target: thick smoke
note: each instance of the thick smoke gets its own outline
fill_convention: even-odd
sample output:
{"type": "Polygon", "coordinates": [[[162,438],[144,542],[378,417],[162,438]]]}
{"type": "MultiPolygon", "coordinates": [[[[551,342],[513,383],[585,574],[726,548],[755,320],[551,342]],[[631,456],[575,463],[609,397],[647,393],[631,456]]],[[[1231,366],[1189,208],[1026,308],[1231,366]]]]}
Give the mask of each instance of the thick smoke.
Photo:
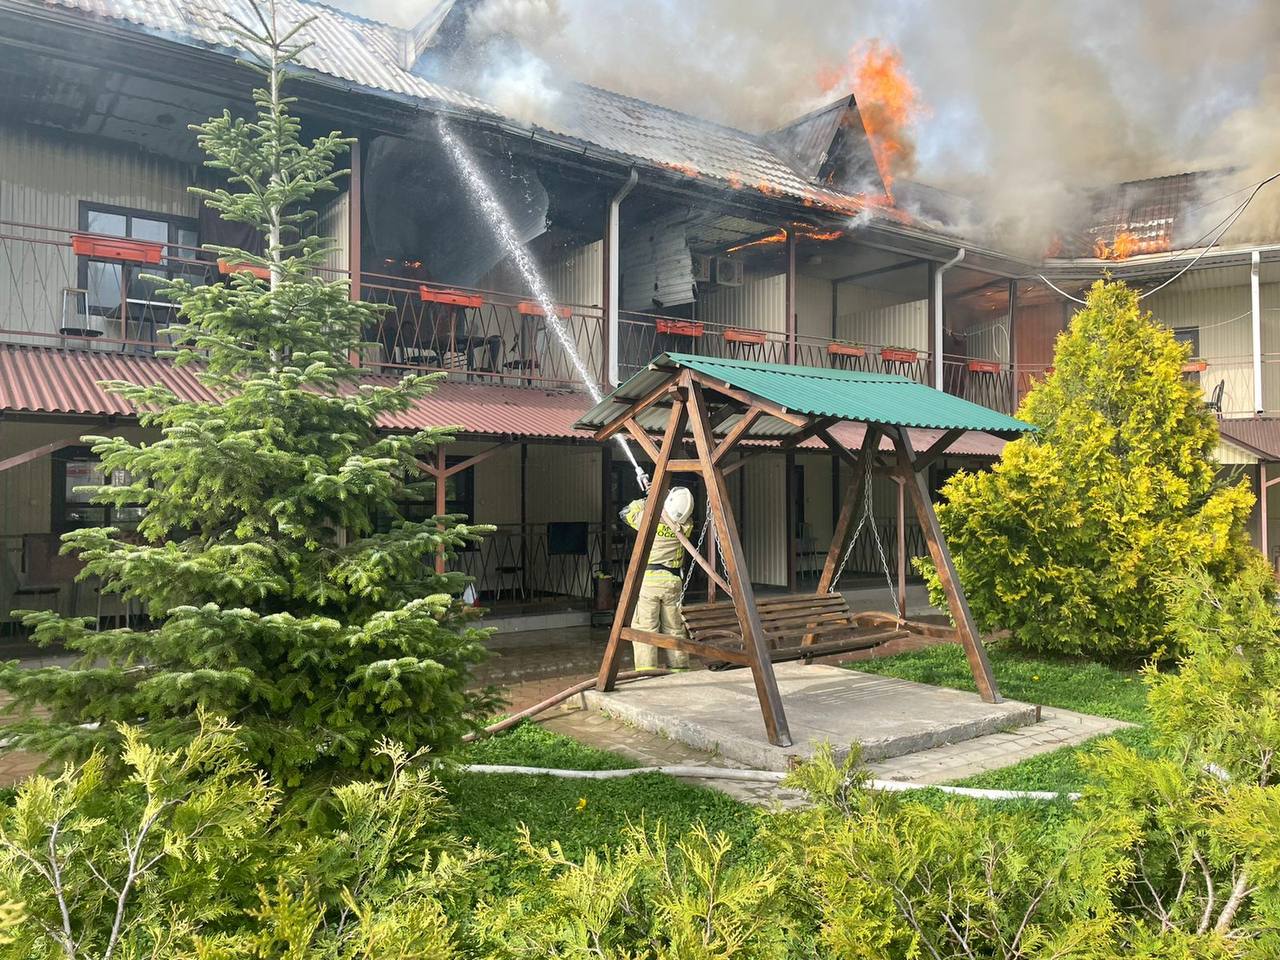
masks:
{"type": "MultiPolygon", "coordinates": [[[[1106,0],[789,0],[479,0],[471,20],[476,36],[514,36],[528,55],[486,57],[483,66],[490,91],[529,119],[552,108],[564,78],[582,80],[751,131],[767,130],[833,98],[823,79],[847,69],[849,52],[874,40],[896,47],[926,109],[913,125],[915,167],[897,173],[971,198],[975,221],[965,229],[1030,254],[1043,252],[1052,238],[1079,225],[1083,191],[1122,181],[1206,168],[1224,171],[1209,200],[1280,170],[1280,5],[1270,0],[1134,0],[1121,4],[1106,0]]],[[[1261,194],[1227,240],[1280,233],[1279,181],[1261,194]]],[[[1242,196],[1203,208],[1206,226],[1218,222],[1242,196]]]]}

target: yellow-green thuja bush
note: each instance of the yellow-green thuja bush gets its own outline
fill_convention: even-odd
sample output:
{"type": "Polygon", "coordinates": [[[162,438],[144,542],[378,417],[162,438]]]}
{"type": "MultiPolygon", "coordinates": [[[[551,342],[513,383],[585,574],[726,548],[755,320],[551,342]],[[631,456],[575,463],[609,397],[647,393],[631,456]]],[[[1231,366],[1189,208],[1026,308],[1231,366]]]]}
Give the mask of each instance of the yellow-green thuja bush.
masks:
{"type": "MultiPolygon", "coordinates": [[[[1246,482],[1223,483],[1212,455],[1219,433],[1198,387],[1181,376],[1188,349],[1141,307],[1136,292],[1120,282],[1097,282],[1057,344],[1054,371],[1028,394],[1018,414],[1037,430],[1007,445],[999,462],[990,471],[957,474],[945,485],[938,515],[975,617],[984,630],[1008,628],[1020,644],[1036,649],[1107,656],[1146,656],[1163,649],[1175,654],[1167,613],[1179,577],[1194,564],[1218,583],[1235,577],[1258,557],[1249,544],[1246,527],[1254,498],[1246,482]]],[[[927,562],[920,567],[936,590],[936,578],[927,562]]]]}

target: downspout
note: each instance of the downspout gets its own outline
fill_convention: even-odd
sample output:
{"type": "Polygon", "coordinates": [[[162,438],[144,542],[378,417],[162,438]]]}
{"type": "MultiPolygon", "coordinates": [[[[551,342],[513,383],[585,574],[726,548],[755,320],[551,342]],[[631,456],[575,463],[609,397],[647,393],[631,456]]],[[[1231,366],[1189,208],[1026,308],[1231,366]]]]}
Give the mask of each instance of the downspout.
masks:
{"type": "Polygon", "coordinates": [[[607,222],[608,290],[606,309],[606,341],[608,353],[608,387],[616,386],[620,382],[619,371],[619,309],[620,297],[619,278],[620,268],[619,243],[620,205],[637,185],[639,177],[636,169],[632,166],[626,181],[609,202],[607,222]]]}
{"type": "Polygon", "coordinates": [[[1260,290],[1260,251],[1254,250],[1251,257],[1251,274],[1250,278],[1251,298],[1252,345],[1254,410],[1260,416],[1264,410],[1262,367],[1262,332],[1260,290]]]}
{"type": "Polygon", "coordinates": [[[933,340],[935,349],[934,364],[934,387],[940,391],[944,389],[943,360],[944,328],[943,319],[943,277],[945,272],[965,258],[966,252],[965,247],[959,247],[954,257],[941,265],[934,271],[934,288],[933,292],[934,310],[933,324],[934,330],[933,340]]]}

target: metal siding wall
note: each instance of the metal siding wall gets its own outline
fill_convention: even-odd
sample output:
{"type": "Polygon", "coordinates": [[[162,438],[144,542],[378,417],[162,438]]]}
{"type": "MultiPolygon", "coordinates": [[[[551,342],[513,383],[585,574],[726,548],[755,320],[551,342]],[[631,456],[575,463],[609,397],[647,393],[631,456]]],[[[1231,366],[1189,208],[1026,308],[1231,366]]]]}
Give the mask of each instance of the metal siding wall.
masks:
{"type": "Polygon", "coordinates": [[[320,211],[315,224],[315,234],[334,242],[334,247],[324,258],[323,265],[330,270],[345,271],[349,268],[350,214],[349,194],[344,192],[331,199],[320,211]]]}
{"type": "MultiPolygon", "coordinates": [[[[596,308],[581,311],[581,318],[575,320],[573,327],[577,352],[591,372],[597,373],[601,370],[604,335],[603,313],[601,308],[603,297],[603,241],[596,242],[567,251],[563,257],[547,269],[546,280],[551,294],[558,304],[573,305],[576,309],[583,306],[596,308]]],[[[551,335],[547,345],[548,349],[560,350],[559,342],[551,335]]]]}
{"type": "Polygon", "coordinates": [[[798,335],[820,338],[831,338],[833,323],[832,282],[821,278],[798,275],[796,293],[797,331],[798,335]]]}
{"type": "Polygon", "coordinates": [[[928,351],[928,300],[918,300],[838,316],[836,325],[838,338],[865,344],[902,347],[923,351],[928,351]]]}
{"type": "Polygon", "coordinates": [[[622,309],[643,312],[656,311],[655,302],[669,307],[694,301],[692,262],[683,215],[665,217],[629,229],[624,221],[620,242],[619,261],[621,277],[620,304],[622,309]]]}
{"type": "Polygon", "coordinates": [[[574,447],[532,443],[529,447],[528,470],[528,522],[533,523],[560,521],[599,521],[601,512],[600,451],[596,446],[574,447]]]}
{"type": "MultiPolygon", "coordinates": [[[[1253,403],[1251,297],[1246,272],[1243,283],[1207,288],[1202,281],[1184,287],[1181,280],[1142,302],[1158,320],[1173,328],[1197,327],[1200,332],[1200,357],[1209,362],[1209,368],[1199,376],[1206,392],[1212,391],[1218,382],[1224,382],[1223,409],[1225,413],[1252,413],[1253,403]]],[[[1275,354],[1280,348],[1280,285],[1272,283],[1261,287],[1263,354],[1275,354]]],[[[1270,362],[1274,357],[1266,356],[1264,360],[1264,406],[1273,412],[1280,404],[1280,363],[1270,362]]],[[[1229,275],[1238,280],[1239,270],[1229,275]]]]}
{"type": "MultiPolygon", "coordinates": [[[[186,189],[196,181],[196,171],[192,166],[87,138],[82,140],[39,132],[25,126],[0,125],[0,220],[75,230],[79,225],[79,201],[86,200],[158,213],[197,217],[198,201],[186,189]]],[[[25,286],[17,287],[12,282],[0,283],[0,326],[57,332],[61,308],[61,288],[76,281],[76,262],[69,248],[41,245],[5,244],[28,259],[22,271],[25,286]]],[[[31,342],[48,344],[48,340],[31,338],[31,342]]]]}
{"type": "Polygon", "coordinates": [[[699,298],[697,315],[699,319],[712,323],[743,328],[785,332],[785,275],[778,274],[764,277],[747,276],[742,287],[713,287],[699,298]]]}
{"type": "Polygon", "coordinates": [[[752,461],[741,470],[745,475],[742,505],[738,517],[749,576],[753,583],[780,586],[786,586],[786,557],[787,551],[785,461],[782,456],[769,455],[752,461]]]}
{"type": "MultiPolygon", "coordinates": [[[[852,283],[839,284],[836,307],[838,317],[855,314],[912,301],[919,298],[852,283]]],[[[922,285],[921,292],[927,293],[922,285]]]]}
{"type": "Polygon", "coordinates": [[[1009,359],[1009,340],[1007,316],[997,320],[989,320],[966,331],[965,343],[968,357],[1006,363],[1009,359]]]}

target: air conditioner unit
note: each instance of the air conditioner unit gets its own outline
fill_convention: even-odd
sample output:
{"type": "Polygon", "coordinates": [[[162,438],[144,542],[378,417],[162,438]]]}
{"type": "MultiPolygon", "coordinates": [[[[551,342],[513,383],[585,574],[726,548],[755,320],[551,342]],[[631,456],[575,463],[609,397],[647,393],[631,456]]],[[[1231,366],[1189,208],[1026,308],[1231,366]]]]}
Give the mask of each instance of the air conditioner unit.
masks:
{"type": "Polygon", "coordinates": [[[743,262],[721,257],[715,259],[715,283],[724,286],[742,286],[744,281],[743,262]]]}
{"type": "Polygon", "coordinates": [[[712,266],[713,258],[709,256],[696,253],[692,255],[692,278],[695,283],[710,283],[712,280],[712,266]]]}

